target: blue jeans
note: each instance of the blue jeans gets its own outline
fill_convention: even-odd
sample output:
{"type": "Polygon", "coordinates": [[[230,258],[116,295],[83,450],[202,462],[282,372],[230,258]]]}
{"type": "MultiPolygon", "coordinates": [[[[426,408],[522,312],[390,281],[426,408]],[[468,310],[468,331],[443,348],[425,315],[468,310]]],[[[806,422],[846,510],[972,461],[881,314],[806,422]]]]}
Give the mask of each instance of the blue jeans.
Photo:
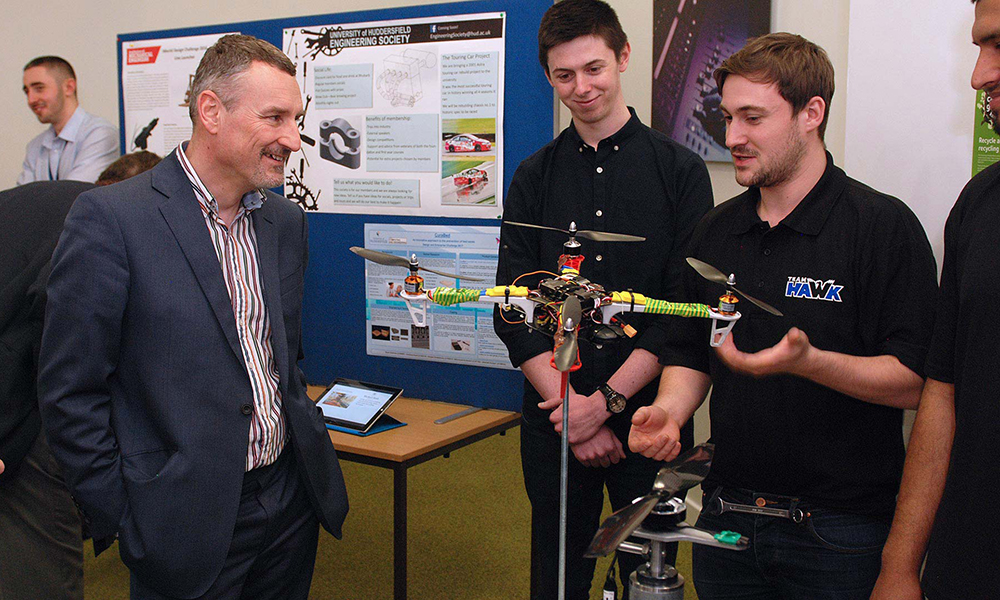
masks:
{"type": "MultiPolygon", "coordinates": [[[[693,545],[693,576],[696,590],[701,600],[868,600],[880,570],[882,548],[890,530],[892,515],[878,516],[859,515],[811,506],[802,506],[811,516],[799,525],[786,518],[729,512],[719,515],[710,515],[703,511],[697,522],[699,527],[715,531],[731,530],[750,538],[750,547],[743,552],[693,545]]],[[[752,505],[758,496],[773,500],[781,497],[727,489],[720,494],[725,501],[752,505]]],[[[788,508],[788,501],[779,500],[766,506],[775,508],[788,508]]]]}

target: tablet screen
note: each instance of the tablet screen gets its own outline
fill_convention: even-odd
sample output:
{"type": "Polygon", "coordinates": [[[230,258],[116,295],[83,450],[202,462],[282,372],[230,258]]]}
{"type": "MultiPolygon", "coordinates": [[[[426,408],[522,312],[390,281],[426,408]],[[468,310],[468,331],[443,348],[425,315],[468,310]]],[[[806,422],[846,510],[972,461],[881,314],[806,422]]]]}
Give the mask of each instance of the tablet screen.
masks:
{"type": "Polygon", "coordinates": [[[322,410],[326,420],[335,424],[363,431],[367,430],[383,411],[402,393],[403,389],[338,378],[323,393],[317,403],[322,410]]]}

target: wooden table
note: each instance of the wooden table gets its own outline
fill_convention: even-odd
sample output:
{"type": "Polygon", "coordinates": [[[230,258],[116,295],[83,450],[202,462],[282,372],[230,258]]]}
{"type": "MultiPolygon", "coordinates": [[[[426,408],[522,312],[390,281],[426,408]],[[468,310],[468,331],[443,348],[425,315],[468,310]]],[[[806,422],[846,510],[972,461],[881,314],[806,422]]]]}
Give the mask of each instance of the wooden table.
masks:
{"type": "MultiPolygon", "coordinates": [[[[440,456],[447,456],[452,451],[496,434],[501,434],[519,424],[520,413],[489,409],[466,415],[444,424],[434,424],[435,420],[469,407],[461,405],[401,397],[386,411],[390,416],[408,425],[364,437],[330,430],[330,436],[341,459],[387,468],[393,471],[393,531],[394,600],[404,600],[407,596],[407,469],[440,456]]],[[[310,385],[307,392],[315,402],[325,388],[310,385]]]]}

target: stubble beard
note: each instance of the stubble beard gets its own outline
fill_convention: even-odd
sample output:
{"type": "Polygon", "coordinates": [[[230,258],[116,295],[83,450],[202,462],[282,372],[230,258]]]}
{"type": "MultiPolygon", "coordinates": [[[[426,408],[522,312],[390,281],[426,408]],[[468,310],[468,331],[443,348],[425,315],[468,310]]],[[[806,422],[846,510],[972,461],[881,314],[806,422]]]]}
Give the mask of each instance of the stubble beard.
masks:
{"type": "Polygon", "coordinates": [[[791,180],[797,171],[806,151],[806,144],[804,139],[798,135],[794,128],[790,128],[786,146],[784,151],[766,164],[761,164],[759,169],[755,172],[745,173],[736,172],[736,179],[739,184],[745,187],[767,188],[777,186],[791,180]]]}

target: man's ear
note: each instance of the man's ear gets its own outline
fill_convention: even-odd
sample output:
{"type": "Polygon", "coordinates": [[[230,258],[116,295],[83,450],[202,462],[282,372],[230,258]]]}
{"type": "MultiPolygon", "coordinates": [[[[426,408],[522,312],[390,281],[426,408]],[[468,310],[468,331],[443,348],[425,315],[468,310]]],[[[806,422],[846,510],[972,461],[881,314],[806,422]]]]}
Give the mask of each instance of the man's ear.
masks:
{"type": "Polygon", "coordinates": [[[806,133],[818,130],[826,115],[826,111],[827,107],[825,102],[820,96],[813,96],[802,110],[803,121],[806,133]]]}
{"type": "Polygon", "coordinates": [[[630,57],[631,47],[630,49],[630,45],[627,41],[621,52],[618,61],[618,66],[619,72],[624,72],[627,68],[630,57]]]}
{"type": "Polygon", "coordinates": [[[224,109],[221,100],[213,90],[204,90],[199,95],[197,99],[197,109],[196,114],[201,124],[209,134],[217,134],[220,128],[221,114],[224,109]]]}
{"type": "Polygon", "coordinates": [[[68,76],[62,83],[63,93],[66,96],[76,97],[76,91],[77,83],[75,79],[68,76]]]}

